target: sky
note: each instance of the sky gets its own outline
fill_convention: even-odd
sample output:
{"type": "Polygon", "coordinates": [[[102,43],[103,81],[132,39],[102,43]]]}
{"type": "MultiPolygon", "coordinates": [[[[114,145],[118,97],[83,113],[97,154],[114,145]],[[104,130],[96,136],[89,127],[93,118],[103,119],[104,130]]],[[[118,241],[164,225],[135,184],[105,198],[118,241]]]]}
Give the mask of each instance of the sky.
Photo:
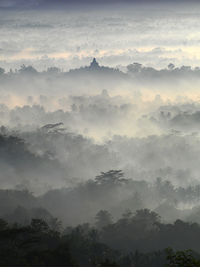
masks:
{"type": "MultiPolygon", "coordinates": [[[[125,3],[135,4],[136,3],[145,3],[143,4],[156,3],[156,4],[163,3],[167,4],[169,3],[171,4],[175,2],[180,3],[186,3],[189,1],[185,0],[138,0],[26,0],[28,1],[22,0],[1,0],[0,3],[2,7],[22,6],[33,6],[31,7],[38,6],[56,5],[65,4],[73,4],[71,5],[78,4],[88,4],[86,3],[93,4],[106,4],[110,3],[111,4],[120,3],[124,4],[125,3]]],[[[196,0],[190,0],[190,3],[195,2],[199,2],[196,0]]]]}
{"type": "MultiPolygon", "coordinates": [[[[93,57],[97,57],[101,65],[122,66],[135,62],[139,62],[145,65],[158,68],[162,68],[166,66],[171,62],[179,66],[184,65],[198,66],[200,61],[200,36],[198,28],[200,8],[197,4],[186,5],[182,0],[176,5],[170,1],[143,1],[138,4],[134,1],[118,1],[110,0],[110,5],[87,5],[87,1],[81,1],[81,5],[59,8],[59,1],[46,0],[42,1],[7,1],[0,0],[0,66],[7,70],[18,68],[23,64],[32,65],[40,70],[53,66],[57,66],[65,70],[82,66],[87,65],[93,57]],[[55,4],[58,8],[50,8],[50,3],[55,4]],[[116,1],[121,3],[115,6],[116,1]],[[25,8],[28,4],[30,8],[25,8]]],[[[62,3],[80,4],[80,0],[70,1],[62,1],[62,3]]],[[[100,1],[92,1],[99,4],[104,2],[100,1]]]]}
{"type": "MultiPolygon", "coordinates": [[[[37,174],[33,169],[33,184],[29,188],[35,192],[52,187],[62,186],[67,182],[63,177],[67,171],[67,178],[77,177],[86,179],[94,177],[101,171],[120,168],[126,171],[130,176],[151,181],[159,176],[176,181],[179,184],[199,181],[199,148],[200,69],[182,68],[158,72],[153,69],[143,67],[148,66],[158,69],[165,69],[172,62],[177,68],[184,65],[193,67],[200,66],[200,34],[199,29],[200,7],[196,2],[170,1],[106,1],[95,1],[95,5],[88,1],[59,1],[70,4],[64,6],[55,1],[0,1],[0,67],[5,69],[8,73],[0,76],[0,124],[20,135],[29,145],[30,150],[39,155],[53,155],[58,161],[64,172],[59,169],[60,174],[56,181],[53,174],[49,176],[48,168],[37,174]],[[51,67],[59,67],[64,71],[88,65],[95,56],[100,65],[116,67],[129,72],[125,75],[118,72],[108,71],[105,76],[92,72],[78,72],[53,74],[49,71],[34,76],[21,72],[9,72],[11,67],[13,71],[19,70],[22,65],[31,65],[39,71],[46,70],[51,67]],[[48,132],[40,135],[44,125],[62,123],[66,134],[60,135],[49,141],[48,132]],[[126,66],[139,61],[143,66],[138,72],[126,66]],[[38,175],[42,176],[41,183],[38,183],[38,175]],[[79,168],[73,163],[76,159],[78,163],[79,168]]],[[[5,187],[16,185],[26,182],[26,175],[17,177],[12,167],[6,169],[5,187]]]]}

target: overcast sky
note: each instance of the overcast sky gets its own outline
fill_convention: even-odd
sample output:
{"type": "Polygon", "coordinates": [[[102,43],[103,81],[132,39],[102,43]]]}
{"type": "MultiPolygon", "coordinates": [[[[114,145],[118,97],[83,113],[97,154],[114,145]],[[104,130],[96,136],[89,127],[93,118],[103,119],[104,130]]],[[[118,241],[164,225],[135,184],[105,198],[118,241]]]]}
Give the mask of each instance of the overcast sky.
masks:
{"type": "MultiPolygon", "coordinates": [[[[168,4],[168,3],[172,4],[176,2],[179,3],[188,3],[188,1],[186,0],[0,0],[0,4],[2,7],[17,6],[37,6],[48,5],[73,4],[84,4],[88,3],[93,4],[99,3],[98,4],[112,3],[110,4],[119,3],[143,3],[147,4],[152,3],[157,3],[155,4],[163,3],[168,4]]],[[[198,0],[191,0],[189,1],[190,3],[194,2],[198,3],[198,0]]]]}
{"type": "MultiPolygon", "coordinates": [[[[84,8],[84,4],[89,0],[64,0],[60,1],[46,0],[30,1],[20,0],[0,0],[1,7],[15,6],[19,9],[5,8],[0,9],[0,66],[7,69],[12,68],[19,68],[21,64],[30,64],[39,69],[44,69],[50,66],[57,66],[66,70],[70,68],[79,67],[89,63],[94,56],[98,58],[100,64],[114,66],[131,64],[129,63],[137,62],[159,68],[165,67],[171,62],[177,65],[188,65],[195,66],[200,65],[200,34],[197,25],[199,25],[200,6],[196,4],[184,5],[175,5],[168,1],[161,0],[157,1],[146,0],[142,1],[144,5],[129,5],[128,2],[138,2],[135,0],[120,1],[127,5],[93,6],[84,8]],[[45,4],[53,3],[59,6],[59,3],[68,3],[76,3],[81,2],[83,5],[73,9],[69,8],[55,9],[42,8],[41,9],[25,9],[21,7],[24,5],[31,4],[41,6],[45,4]],[[165,3],[165,5],[161,5],[157,2],[165,3]]],[[[110,0],[105,2],[115,3],[119,1],[116,0],[110,0]]],[[[91,2],[103,3],[103,1],[92,0],[91,2]]],[[[183,1],[179,0],[178,3],[183,3],[183,1]]]]}

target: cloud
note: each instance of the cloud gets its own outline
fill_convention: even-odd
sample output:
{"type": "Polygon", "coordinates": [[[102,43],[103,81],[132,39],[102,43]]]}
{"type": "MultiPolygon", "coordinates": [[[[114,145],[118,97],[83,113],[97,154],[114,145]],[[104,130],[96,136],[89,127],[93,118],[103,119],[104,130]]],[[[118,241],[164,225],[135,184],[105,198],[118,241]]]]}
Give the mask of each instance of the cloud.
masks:
{"type": "Polygon", "coordinates": [[[6,69],[19,67],[22,64],[32,61],[39,70],[57,63],[59,67],[66,69],[83,66],[94,56],[98,58],[101,63],[112,66],[121,65],[126,65],[132,62],[139,62],[159,68],[164,67],[171,62],[177,65],[183,64],[193,66],[199,64],[199,34],[196,26],[199,16],[198,11],[195,13],[189,9],[182,12],[177,8],[172,9],[160,9],[152,8],[148,10],[141,8],[124,8],[120,9],[120,15],[117,7],[113,7],[111,15],[110,9],[98,8],[88,11],[88,9],[82,9],[44,10],[46,9],[24,11],[16,10],[11,12],[7,10],[0,11],[0,30],[1,34],[0,47],[0,55],[1,67],[5,67],[6,69]],[[44,60],[45,55],[48,59],[44,60]]]}
{"type": "MultiPolygon", "coordinates": [[[[57,7],[65,5],[78,5],[83,6],[88,4],[91,5],[95,5],[114,4],[144,4],[150,6],[148,5],[157,4],[155,5],[162,4],[168,5],[177,4],[187,4],[187,0],[168,0],[166,4],[166,0],[64,0],[60,1],[50,0],[21,0],[0,0],[0,8],[11,8],[15,7],[19,8],[28,7],[37,7],[35,8],[42,7],[46,7],[48,8],[52,6],[57,6],[57,7]]],[[[198,3],[198,0],[191,0],[190,3],[198,3]]]]}

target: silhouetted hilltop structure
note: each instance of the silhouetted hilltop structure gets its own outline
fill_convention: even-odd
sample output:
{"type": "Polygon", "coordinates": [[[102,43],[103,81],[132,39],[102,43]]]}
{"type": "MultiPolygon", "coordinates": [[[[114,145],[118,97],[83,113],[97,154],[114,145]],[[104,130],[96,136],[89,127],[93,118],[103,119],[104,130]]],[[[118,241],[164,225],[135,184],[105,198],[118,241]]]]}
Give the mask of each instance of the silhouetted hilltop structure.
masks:
{"type": "Polygon", "coordinates": [[[91,63],[89,68],[94,70],[95,68],[96,70],[101,68],[99,64],[96,60],[96,59],[95,57],[91,63]]]}
{"type": "Polygon", "coordinates": [[[100,66],[96,59],[97,58],[93,58],[93,59],[89,66],[82,67],[78,69],[74,69],[69,71],[69,74],[83,74],[83,75],[87,74],[91,75],[89,74],[96,75],[94,74],[101,75],[101,74],[111,76],[115,75],[119,76],[123,76],[127,75],[119,70],[119,69],[107,67],[105,66],[100,66]]]}

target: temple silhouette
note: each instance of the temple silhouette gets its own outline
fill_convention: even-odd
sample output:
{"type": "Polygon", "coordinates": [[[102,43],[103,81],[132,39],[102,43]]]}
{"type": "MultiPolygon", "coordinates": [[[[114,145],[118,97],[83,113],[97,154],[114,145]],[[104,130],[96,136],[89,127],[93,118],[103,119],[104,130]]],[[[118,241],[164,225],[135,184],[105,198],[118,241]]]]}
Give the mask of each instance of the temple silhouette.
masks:
{"type": "Polygon", "coordinates": [[[69,71],[69,74],[82,75],[104,75],[111,76],[109,75],[125,76],[125,74],[124,74],[120,71],[118,69],[105,66],[100,66],[96,58],[94,57],[91,62],[90,65],[78,68],[79,69],[73,69],[69,71]]]}
{"type": "Polygon", "coordinates": [[[93,58],[93,60],[90,65],[90,67],[89,65],[90,69],[97,69],[101,68],[99,64],[96,60],[96,58],[93,58]]]}

